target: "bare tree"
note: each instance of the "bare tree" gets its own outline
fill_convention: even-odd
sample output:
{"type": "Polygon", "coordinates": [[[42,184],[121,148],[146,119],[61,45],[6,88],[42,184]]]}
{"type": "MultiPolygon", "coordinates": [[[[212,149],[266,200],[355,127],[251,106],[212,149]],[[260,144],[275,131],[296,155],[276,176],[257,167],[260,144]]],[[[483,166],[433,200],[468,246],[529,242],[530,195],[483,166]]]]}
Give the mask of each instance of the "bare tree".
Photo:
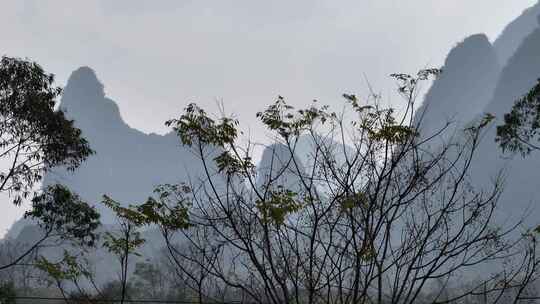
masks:
{"type": "MultiPolygon", "coordinates": [[[[533,282],[537,265],[535,236],[530,231],[520,231],[520,221],[509,226],[497,227],[494,219],[502,180],[496,180],[491,189],[474,189],[469,182],[467,174],[482,133],[492,118],[487,116],[477,124],[463,131],[462,137],[435,150],[428,144],[435,136],[422,137],[418,135],[419,126],[413,123],[413,109],[420,82],[438,74],[439,70],[424,70],[413,76],[402,74],[391,75],[399,82],[399,91],[406,103],[406,109],[399,114],[391,108],[383,107],[376,96],[361,104],[355,95],[344,95],[350,116],[337,114],[317,105],[296,111],[281,97],[265,111],[257,114],[267,129],[276,135],[272,153],[268,160],[269,170],[257,169],[253,163],[251,143],[242,148],[238,142],[238,121],[228,117],[214,119],[194,104],[189,105],[181,118],[168,121],[185,145],[190,146],[200,158],[205,178],[191,181],[189,185],[165,186],[159,189],[157,197],[129,210],[145,224],[158,224],[179,272],[192,277],[194,269],[238,299],[259,303],[450,303],[484,294],[494,304],[511,294],[513,302],[519,302],[528,283],[533,282]],[[189,246],[197,258],[172,241],[176,236],[189,246]]],[[[199,284],[197,292],[209,296],[213,290],[202,290],[199,284]]]]}

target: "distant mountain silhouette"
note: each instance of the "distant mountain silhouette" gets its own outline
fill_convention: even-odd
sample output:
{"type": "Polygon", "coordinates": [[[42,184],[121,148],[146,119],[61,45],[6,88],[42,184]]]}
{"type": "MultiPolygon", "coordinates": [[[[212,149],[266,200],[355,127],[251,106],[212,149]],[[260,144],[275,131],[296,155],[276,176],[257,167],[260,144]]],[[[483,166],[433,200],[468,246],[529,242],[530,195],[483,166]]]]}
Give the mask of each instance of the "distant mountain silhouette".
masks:
{"type": "Polygon", "coordinates": [[[540,0],[537,4],[527,9],[517,18],[508,25],[499,36],[494,43],[494,46],[497,52],[500,62],[504,63],[511,58],[514,53],[521,44],[524,39],[537,28],[537,16],[540,15],[540,0]]]}
{"type": "Polygon", "coordinates": [[[442,69],[443,73],[435,81],[426,95],[423,103],[416,113],[415,122],[420,123],[422,135],[427,137],[439,132],[450,122],[449,129],[443,133],[446,138],[455,130],[471,120],[482,111],[490,100],[500,72],[500,67],[494,49],[484,34],[477,34],[467,38],[452,49],[449,53],[442,69]]]}
{"type": "Polygon", "coordinates": [[[335,134],[324,136],[317,134],[313,135],[309,134],[304,134],[299,137],[296,145],[295,152],[304,162],[307,171],[312,171],[317,157],[317,163],[319,164],[330,161],[335,161],[335,165],[338,167],[345,166],[347,159],[351,161],[356,157],[357,150],[338,139],[341,137],[335,134]],[[326,157],[332,157],[332,159],[323,159],[322,152],[317,150],[324,150],[326,153],[326,157]]]}
{"type": "MultiPolygon", "coordinates": [[[[153,134],[145,134],[128,126],[122,119],[118,107],[115,102],[105,96],[104,87],[97,78],[93,70],[87,67],[82,67],[73,72],[65,88],[60,106],[82,131],[84,136],[88,139],[96,154],[88,159],[74,174],[61,169],[50,172],[44,178],[44,185],[59,183],[64,184],[89,202],[97,205],[102,215],[102,221],[107,224],[114,223],[112,214],[99,203],[104,193],[124,204],[132,204],[145,200],[152,192],[156,185],[164,183],[177,183],[197,176],[197,172],[201,172],[199,162],[192,153],[182,147],[178,137],[171,133],[164,136],[153,134]]],[[[171,112],[171,117],[176,114],[171,112]]]]}
{"type": "Polygon", "coordinates": [[[473,170],[472,175],[477,184],[494,177],[498,170],[503,169],[505,179],[504,192],[501,198],[503,210],[507,213],[515,213],[524,212],[527,207],[534,209],[533,215],[529,220],[529,225],[537,224],[540,207],[538,181],[540,177],[540,153],[533,153],[525,159],[518,155],[503,155],[501,150],[495,142],[495,125],[501,124],[504,113],[508,113],[516,100],[527,93],[534,85],[540,76],[540,27],[527,36],[503,69],[495,90],[492,101],[486,107],[484,112],[496,115],[496,121],[486,133],[478,149],[477,158],[473,163],[473,170]]]}
{"type": "Polygon", "coordinates": [[[540,24],[537,23],[537,28],[526,37],[501,72],[501,76],[494,92],[494,97],[484,111],[500,116],[505,113],[509,112],[516,99],[524,95],[536,84],[537,80],[540,76],[540,24]]]}
{"type": "MultiPolygon", "coordinates": [[[[132,204],[144,201],[152,192],[155,186],[164,183],[177,183],[191,179],[198,179],[202,173],[201,161],[186,148],[182,147],[177,136],[172,133],[166,135],[146,134],[130,127],[123,121],[117,104],[106,96],[103,84],[98,79],[94,71],[86,66],[73,72],[64,91],[60,106],[82,131],[96,153],[75,172],[58,169],[47,173],[44,179],[44,185],[62,183],[77,193],[85,200],[97,206],[107,230],[115,223],[113,214],[99,203],[104,193],[124,204],[132,204]]],[[[457,132],[484,112],[492,113],[500,119],[509,110],[516,99],[527,92],[540,76],[540,33],[537,17],[540,12],[540,2],[526,11],[508,26],[492,46],[484,34],[469,36],[450,51],[443,67],[444,72],[433,84],[415,118],[417,122],[422,119],[422,132],[424,136],[437,131],[450,121],[455,123],[449,133],[457,132]]],[[[484,137],[472,167],[471,178],[475,185],[484,187],[500,168],[506,168],[505,191],[501,198],[501,213],[521,215],[527,206],[539,205],[540,153],[533,153],[529,158],[505,157],[494,141],[494,128],[490,128],[484,137]]],[[[262,185],[268,177],[283,169],[285,173],[275,184],[294,189],[299,182],[296,165],[288,160],[296,160],[299,171],[309,173],[313,166],[314,139],[304,136],[299,139],[293,158],[288,148],[281,144],[274,144],[267,147],[257,168],[259,175],[258,186],[262,185]]],[[[116,277],[115,268],[111,266],[112,257],[101,250],[91,257],[101,282],[116,277]]],[[[36,227],[26,226],[26,221],[18,221],[10,231],[7,237],[27,241],[36,238],[36,227]]],[[[149,241],[143,248],[144,256],[151,256],[160,249],[160,241],[156,231],[145,231],[149,241]]],[[[327,142],[327,146],[335,147],[337,164],[345,162],[344,151],[350,157],[354,149],[337,143],[327,142]]],[[[540,208],[536,207],[530,223],[538,223],[540,208]]]]}
{"type": "Polygon", "coordinates": [[[284,144],[276,143],[265,148],[260,162],[257,168],[258,178],[257,183],[259,188],[268,187],[275,190],[281,187],[294,191],[301,189],[301,180],[302,176],[298,174],[301,172],[304,177],[308,177],[301,157],[295,152],[294,158],[293,158],[290,148],[284,144]]]}
{"type": "Polygon", "coordinates": [[[465,125],[477,122],[484,113],[490,113],[496,116],[496,120],[483,135],[470,171],[470,177],[475,188],[487,190],[502,169],[505,189],[500,198],[499,218],[501,222],[509,216],[516,218],[524,215],[527,211],[530,216],[527,222],[529,226],[537,224],[540,213],[538,181],[540,177],[540,153],[534,153],[524,159],[518,155],[504,155],[495,142],[495,126],[501,123],[502,116],[509,111],[516,100],[528,92],[540,77],[540,21],[540,1],[509,24],[491,47],[485,35],[475,35],[466,39],[450,52],[443,68],[443,73],[435,82],[425,97],[424,103],[417,111],[415,119],[417,123],[422,116],[421,132],[423,136],[428,136],[444,126],[449,120],[454,122],[457,128],[452,128],[445,133],[444,140],[453,135],[457,141],[462,137],[460,133],[465,125]]]}
{"type": "MultiPolygon", "coordinates": [[[[149,197],[157,185],[166,183],[195,182],[200,178],[203,171],[200,160],[187,148],[182,146],[179,138],[173,132],[166,135],[146,134],[130,127],[122,120],[118,106],[114,101],[106,97],[104,87],[93,70],[87,67],[81,67],[72,73],[64,90],[60,105],[68,118],[75,120],[75,125],[82,130],[83,136],[89,140],[91,147],[97,152],[72,173],[62,169],[56,169],[44,175],[43,186],[58,183],[66,185],[84,200],[97,207],[102,216],[102,231],[115,229],[115,217],[112,212],[100,203],[105,194],[125,205],[141,203],[149,197]]],[[[117,270],[114,257],[102,248],[87,256],[94,266],[97,281],[102,283],[116,278],[117,270]]],[[[31,243],[40,236],[40,231],[30,221],[21,219],[14,224],[5,237],[20,244],[31,243]]],[[[146,230],[143,235],[147,241],[141,250],[146,258],[152,257],[163,247],[163,241],[156,230],[146,230]]],[[[40,253],[50,258],[61,255],[61,248],[50,248],[40,253]]],[[[178,113],[170,113],[172,117],[178,113]]]]}

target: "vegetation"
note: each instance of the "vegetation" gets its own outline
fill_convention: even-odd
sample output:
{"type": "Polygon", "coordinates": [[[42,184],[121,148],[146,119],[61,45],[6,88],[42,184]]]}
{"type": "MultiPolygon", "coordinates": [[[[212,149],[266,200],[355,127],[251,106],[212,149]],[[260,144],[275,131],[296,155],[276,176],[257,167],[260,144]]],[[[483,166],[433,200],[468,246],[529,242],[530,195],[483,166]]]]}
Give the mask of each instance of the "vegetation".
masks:
{"type": "MultiPolygon", "coordinates": [[[[180,117],[167,122],[184,146],[199,157],[203,175],[177,185],[160,185],[152,197],[139,204],[125,205],[105,195],[102,203],[113,211],[118,221],[114,228],[99,233],[99,213],[64,186],[54,184],[36,192],[32,189],[52,167],[63,166],[74,171],[92,152],[81,132],[54,107],[60,89],[53,87],[53,77],[45,73],[36,63],[4,57],[0,65],[0,139],[1,157],[11,160],[10,170],[0,175],[0,190],[13,194],[15,204],[20,204],[24,198],[31,198],[33,208],[25,215],[36,222],[42,237],[0,266],[0,272],[16,267],[35,269],[35,274],[49,287],[55,286],[64,303],[83,303],[115,299],[121,303],[137,298],[195,300],[199,302],[238,301],[257,303],[480,303],[515,302],[536,297],[531,288],[536,280],[538,263],[535,233],[520,230],[520,222],[497,226],[494,220],[502,183],[497,179],[490,189],[473,189],[468,176],[481,137],[494,117],[488,116],[465,130],[457,142],[449,142],[435,149],[430,145],[435,135],[419,134],[420,126],[414,120],[414,105],[420,83],[438,75],[439,69],[422,70],[417,75],[393,74],[407,109],[400,113],[382,105],[377,95],[363,101],[350,94],[343,95],[348,115],[340,115],[316,103],[307,108],[296,110],[282,97],[256,116],[274,137],[267,156],[259,167],[253,161],[253,142],[243,140],[239,122],[231,117],[213,117],[195,104],[188,105],[180,117]],[[107,283],[95,281],[91,263],[86,257],[94,246],[118,260],[118,279],[107,283]],[[159,232],[163,248],[158,259],[146,261],[141,249],[145,243],[143,232],[154,229],[159,232]],[[51,246],[62,247],[62,254],[54,259],[40,253],[40,249],[51,246]]],[[[532,113],[531,101],[538,94],[530,93],[505,120],[507,126],[498,128],[499,140],[505,149],[520,150],[520,143],[533,139],[539,124],[523,117],[532,113]],[[529,134],[517,130],[530,122],[529,134]]],[[[0,300],[13,298],[18,287],[13,278],[0,287],[0,300]]]]}
{"type": "Polygon", "coordinates": [[[537,84],[524,96],[516,101],[513,106],[511,112],[504,115],[504,123],[497,127],[497,141],[503,150],[513,152],[519,152],[524,156],[530,153],[534,150],[540,150],[540,146],[537,143],[540,139],[538,132],[540,128],[540,78],[537,84]]]}
{"type": "Polygon", "coordinates": [[[528,231],[520,235],[516,225],[496,227],[494,217],[501,188],[498,180],[488,192],[473,189],[466,178],[482,133],[493,117],[489,116],[465,131],[462,142],[449,144],[435,151],[429,148],[430,137],[421,138],[411,116],[418,83],[438,74],[438,70],[425,70],[414,76],[402,74],[393,75],[400,84],[399,89],[407,104],[407,112],[399,116],[390,108],[381,107],[377,96],[364,105],[353,95],[343,95],[354,117],[348,119],[316,104],[306,109],[295,110],[281,97],[265,111],[257,114],[267,129],[275,134],[275,142],[288,153],[274,153],[270,158],[270,171],[258,170],[252,161],[251,142],[244,147],[239,146],[239,122],[229,117],[213,118],[194,104],[189,105],[182,116],[169,122],[184,144],[200,157],[204,177],[182,185],[164,185],[157,189],[155,197],[140,205],[119,208],[122,214],[141,226],[155,225],[159,228],[176,272],[197,295],[199,301],[235,299],[259,303],[439,303],[473,300],[481,295],[494,304],[503,296],[519,302],[535,274],[537,265],[535,237],[528,231]],[[311,148],[303,158],[311,160],[309,166],[300,163],[297,154],[307,142],[311,148]],[[480,269],[486,274],[468,280],[466,274],[480,269]],[[496,265],[494,272],[484,271],[496,265]]]}
{"type": "Polygon", "coordinates": [[[0,173],[0,192],[9,192],[13,196],[15,204],[20,204],[23,198],[28,197],[32,192],[32,187],[41,180],[44,173],[52,167],[64,166],[72,170],[78,167],[92,152],[87,142],[81,135],[81,131],[73,126],[73,121],[66,119],[63,112],[55,109],[56,99],[61,93],[61,89],[54,86],[54,79],[53,75],[45,73],[41,67],[35,63],[15,58],[2,57],[0,64],[0,157],[10,162],[9,170],[0,173]]]}
{"type": "Polygon", "coordinates": [[[13,204],[20,205],[23,199],[28,198],[32,201],[32,208],[25,216],[35,221],[42,229],[42,236],[31,244],[27,244],[19,250],[13,250],[9,244],[2,244],[3,249],[11,250],[3,253],[3,259],[0,263],[0,271],[30,262],[24,259],[35,257],[40,249],[62,240],[74,241],[84,246],[92,246],[96,238],[94,232],[99,224],[99,214],[66,188],[60,185],[54,185],[41,190],[35,190],[34,186],[42,180],[43,174],[52,168],[62,166],[74,171],[92,152],[86,140],[81,136],[81,131],[73,126],[73,121],[67,119],[62,111],[55,109],[56,99],[61,92],[60,88],[54,86],[54,76],[44,72],[38,64],[15,58],[2,57],[0,61],[0,159],[8,164],[7,169],[0,172],[0,193],[8,193],[13,199],[13,204]]]}

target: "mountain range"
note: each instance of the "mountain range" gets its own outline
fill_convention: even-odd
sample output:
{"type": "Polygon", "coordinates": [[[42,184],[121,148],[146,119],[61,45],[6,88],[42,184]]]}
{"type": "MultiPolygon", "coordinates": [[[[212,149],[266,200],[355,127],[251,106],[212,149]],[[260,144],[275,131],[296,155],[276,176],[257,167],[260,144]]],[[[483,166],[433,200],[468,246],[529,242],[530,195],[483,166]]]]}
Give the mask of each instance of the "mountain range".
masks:
{"type": "MultiPolygon", "coordinates": [[[[442,71],[442,75],[433,83],[416,115],[416,121],[422,120],[422,130],[427,137],[449,124],[450,131],[445,133],[457,136],[469,125],[476,122],[487,113],[494,115],[495,119],[483,135],[471,168],[470,177],[476,187],[486,189],[502,172],[503,192],[500,198],[500,214],[506,216],[510,215],[518,217],[527,213],[526,226],[537,225],[540,214],[539,202],[535,200],[540,196],[537,182],[540,177],[540,154],[534,152],[527,158],[512,154],[504,154],[495,142],[495,127],[502,123],[502,116],[510,111],[515,101],[529,91],[540,76],[540,1],[508,25],[492,45],[483,34],[469,36],[450,51],[442,71]]],[[[441,136],[443,140],[449,140],[448,136],[441,136]]]]}
{"type": "MultiPolygon", "coordinates": [[[[105,88],[91,68],[81,67],[73,72],[66,85],[60,106],[82,131],[96,153],[74,172],[59,169],[48,172],[44,178],[44,185],[62,183],[77,193],[85,200],[96,206],[102,215],[104,225],[113,225],[115,220],[112,213],[100,203],[104,194],[126,205],[142,202],[151,195],[155,186],[167,183],[174,184],[200,178],[202,174],[199,159],[188,149],[182,146],[178,137],[173,133],[162,135],[144,133],[132,128],[124,122],[117,104],[106,96],[105,88]]],[[[492,44],[484,34],[475,34],[458,43],[449,53],[442,69],[442,75],[433,83],[415,117],[416,122],[422,121],[421,133],[434,133],[450,124],[451,131],[446,133],[456,136],[469,124],[485,113],[494,114],[497,118],[493,125],[499,123],[502,116],[509,111],[514,101],[529,90],[540,76],[540,1],[509,24],[492,44]]],[[[485,186],[484,180],[492,180],[501,168],[505,169],[505,190],[501,198],[502,213],[519,213],[529,209],[529,223],[534,223],[540,212],[534,199],[540,197],[538,182],[540,178],[540,153],[534,153],[525,160],[519,156],[503,154],[494,141],[493,126],[484,136],[471,172],[472,181],[479,186],[485,186]]],[[[271,159],[277,155],[279,159],[287,159],[290,153],[283,145],[275,144],[265,150],[259,167],[270,172],[276,171],[271,159]]],[[[5,238],[12,239],[28,239],[28,233],[23,233],[28,222],[21,220],[12,227],[5,238]]],[[[310,143],[303,138],[296,156],[308,169],[311,162],[308,153],[310,143]]],[[[281,183],[288,185],[295,182],[294,177],[285,177],[281,183]]],[[[450,137],[442,137],[443,142],[450,137]]]]}

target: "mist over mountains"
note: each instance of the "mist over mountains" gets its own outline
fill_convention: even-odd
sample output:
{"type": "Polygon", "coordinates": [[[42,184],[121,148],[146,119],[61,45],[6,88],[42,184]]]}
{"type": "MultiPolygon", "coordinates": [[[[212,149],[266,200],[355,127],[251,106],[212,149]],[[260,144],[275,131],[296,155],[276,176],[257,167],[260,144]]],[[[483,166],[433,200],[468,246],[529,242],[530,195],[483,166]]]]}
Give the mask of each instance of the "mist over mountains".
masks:
{"type": "MultiPolygon", "coordinates": [[[[501,214],[506,215],[520,216],[528,212],[527,224],[536,225],[539,212],[537,199],[540,195],[537,185],[540,174],[538,170],[540,163],[540,155],[533,153],[525,159],[518,155],[504,154],[495,142],[495,127],[500,124],[505,113],[509,112],[515,101],[529,91],[540,76],[540,9],[540,3],[528,9],[518,18],[508,25],[501,35],[492,45],[481,35],[473,35],[457,45],[448,55],[441,77],[434,82],[417,114],[417,122],[422,116],[422,130],[425,136],[435,133],[449,123],[450,134],[459,137],[465,127],[481,118],[486,113],[494,114],[496,118],[484,135],[477,151],[470,175],[475,186],[485,188],[494,182],[502,168],[504,188],[501,198],[501,214]]],[[[448,140],[449,135],[445,135],[443,140],[448,140]]]]}
{"type": "MultiPolygon", "coordinates": [[[[94,71],[87,67],[81,67],[72,73],[64,90],[60,105],[70,119],[75,120],[75,125],[83,131],[83,135],[89,142],[95,153],[74,172],[58,168],[47,173],[43,181],[44,186],[60,183],[69,187],[82,198],[96,207],[102,216],[102,223],[107,224],[115,224],[112,212],[100,203],[105,194],[125,205],[142,202],[151,195],[156,186],[167,183],[174,184],[196,179],[201,169],[193,153],[182,147],[179,139],[173,132],[166,135],[146,134],[130,127],[123,121],[117,103],[106,97],[103,84],[99,81],[94,71]]],[[[24,225],[25,221],[19,221],[9,230],[8,237],[15,237],[24,225]]]]}
{"type": "MultiPolygon", "coordinates": [[[[73,72],[66,85],[60,106],[82,131],[96,153],[74,172],[59,169],[49,172],[44,179],[44,186],[61,183],[80,195],[83,199],[96,206],[102,215],[102,222],[106,225],[114,224],[114,215],[99,203],[105,194],[126,205],[140,203],[153,193],[155,186],[166,183],[176,184],[199,178],[202,172],[201,161],[188,149],[182,146],[178,137],[173,132],[166,135],[146,134],[132,128],[123,121],[117,103],[106,97],[105,88],[91,68],[82,67],[73,72]]],[[[514,101],[529,90],[540,76],[540,27],[538,18],[540,3],[526,11],[509,25],[492,45],[484,34],[471,35],[460,42],[450,51],[443,67],[443,74],[433,83],[416,115],[416,122],[421,121],[421,132],[426,134],[435,133],[451,123],[442,140],[448,140],[450,136],[458,136],[466,126],[485,113],[493,113],[498,119],[495,126],[504,114],[509,111],[514,101]]],[[[485,181],[491,181],[499,169],[504,168],[506,184],[501,199],[502,213],[523,213],[529,206],[532,211],[529,223],[535,223],[539,213],[535,198],[540,197],[540,189],[536,186],[540,176],[540,155],[533,153],[527,160],[503,154],[494,141],[494,128],[490,128],[484,137],[471,172],[472,181],[478,186],[486,186],[485,181]]],[[[268,175],[295,165],[306,171],[311,170],[313,159],[309,154],[313,147],[309,138],[300,138],[294,158],[296,164],[289,163],[290,155],[288,148],[280,144],[269,145],[263,153],[259,167],[263,184],[268,175]]],[[[23,229],[27,222],[19,221],[10,231],[7,237],[23,241],[35,238],[35,232],[29,228],[23,229]]],[[[94,256],[97,268],[103,280],[113,278],[114,272],[107,268],[109,256],[94,256]]],[[[292,189],[299,182],[296,176],[284,174],[277,183],[292,189]]],[[[142,249],[150,255],[160,249],[151,239],[159,239],[147,230],[149,243],[142,249]]],[[[342,162],[348,148],[336,143],[338,162],[342,162]]],[[[148,115],[152,115],[150,103],[148,115]]]]}
{"type": "MultiPolygon", "coordinates": [[[[178,183],[186,180],[198,170],[194,155],[182,147],[177,136],[171,133],[167,135],[145,134],[128,126],[121,117],[119,109],[115,102],[105,96],[104,88],[90,68],[84,66],[73,72],[66,86],[60,106],[67,114],[69,118],[75,120],[77,126],[83,130],[83,134],[89,141],[96,154],[89,159],[73,174],[60,169],[45,176],[44,184],[64,183],[90,202],[97,203],[101,201],[102,195],[106,194],[124,204],[133,204],[146,199],[157,185],[167,183],[178,183]]],[[[111,213],[101,209],[104,223],[113,223],[111,213]]]]}
{"type": "Polygon", "coordinates": [[[420,125],[421,131],[427,136],[441,132],[446,139],[458,128],[469,122],[484,109],[490,101],[500,73],[500,66],[495,49],[491,44],[486,36],[482,34],[478,34],[466,38],[450,51],[443,67],[443,72],[434,83],[424,98],[423,104],[416,112],[415,122],[420,125]],[[451,124],[450,129],[446,129],[447,122],[451,124]]]}
{"type": "MultiPolygon", "coordinates": [[[[155,186],[164,183],[176,183],[194,178],[201,169],[200,164],[192,153],[182,147],[178,138],[173,132],[166,135],[146,134],[130,127],[123,121],[117,104],[106,96],[104,86],[90,67],[81,67],[72,73],[65,88],[60,105],[88,139],[96,153],[74,173],[56,169],[45,176],[44,185],[63,183],[76,192],[84,199],[96,205],[103,215],[102,221],[112,224],[113,216],[99,204],[104,193],[123,203],[130,204],[142,201],[151,194],[155,186]]],[[[422,132],[434,133],[451,123],[451,129],[445,132],[445,138],[457,135],[462,128],[486,111],[500,117],[509,110],[514,100],[528,90],[540,75],[540,34],[537,16],[540,12],[539,2],[509,24],[492,45],[484,34],[475,34],[458,43],[449,53],[443,67],[443,74],[433,83],[416,115],[415,121],[422,121],[422,132]]],[[[495,169],[507,163],[493,142],[493,133],[485,138],[480,154],[482,164],[478,164],[478,172],[496,172],[485,168],[495,169]]],[[[296,155],[309,165],[309,156],[305,150],[310,146],[301,139],[296,155]]],[[[261,164],[261,168],[270,167],[267,150],[261,164]]],[[[278,145],[267,148],[282,150],[278,145]]],[[[11,236],[20,229],[11,229],[11,236]]],[[[514,180],[510,175],[507,180],[514,180]]]]}
{"type": "Polygon", "coordinates": [[[537,19],[540,12],[540,2],[535,5],[527,9],[517,18],[508,25],[494,42],[493,44],[498,56],[500,62],[503,63],[507,62],[513,55],[524,39],[538,27],[537,19]]]}
{"type": "Polygon", "coordinates": [[[507,212],[518,213],[528,212],[529,217],[527,222],[531,225],[536,225],[540,210],[537,200],[540,196],[540,192],[537,186],[540,175],[538,170],[540,163],[540,155],[533,153],[526,158],[519,155],[503,154],[495,142],[495,125],[501,124],[504,114],[510,112],[512,106],[516,100],[526,94],[533,86],[540,75],[540,28],[537,28],[524,39],[513,55],[508,61],[502,70],[491,100],[483,112],[493,114],[496,118],[494,125],[490,128],[481,143],[474,166],[473,176],[479,181],[494,177],[497,169],[504,168],[504,191],[501,198],[503,210],[507,212]]]}

